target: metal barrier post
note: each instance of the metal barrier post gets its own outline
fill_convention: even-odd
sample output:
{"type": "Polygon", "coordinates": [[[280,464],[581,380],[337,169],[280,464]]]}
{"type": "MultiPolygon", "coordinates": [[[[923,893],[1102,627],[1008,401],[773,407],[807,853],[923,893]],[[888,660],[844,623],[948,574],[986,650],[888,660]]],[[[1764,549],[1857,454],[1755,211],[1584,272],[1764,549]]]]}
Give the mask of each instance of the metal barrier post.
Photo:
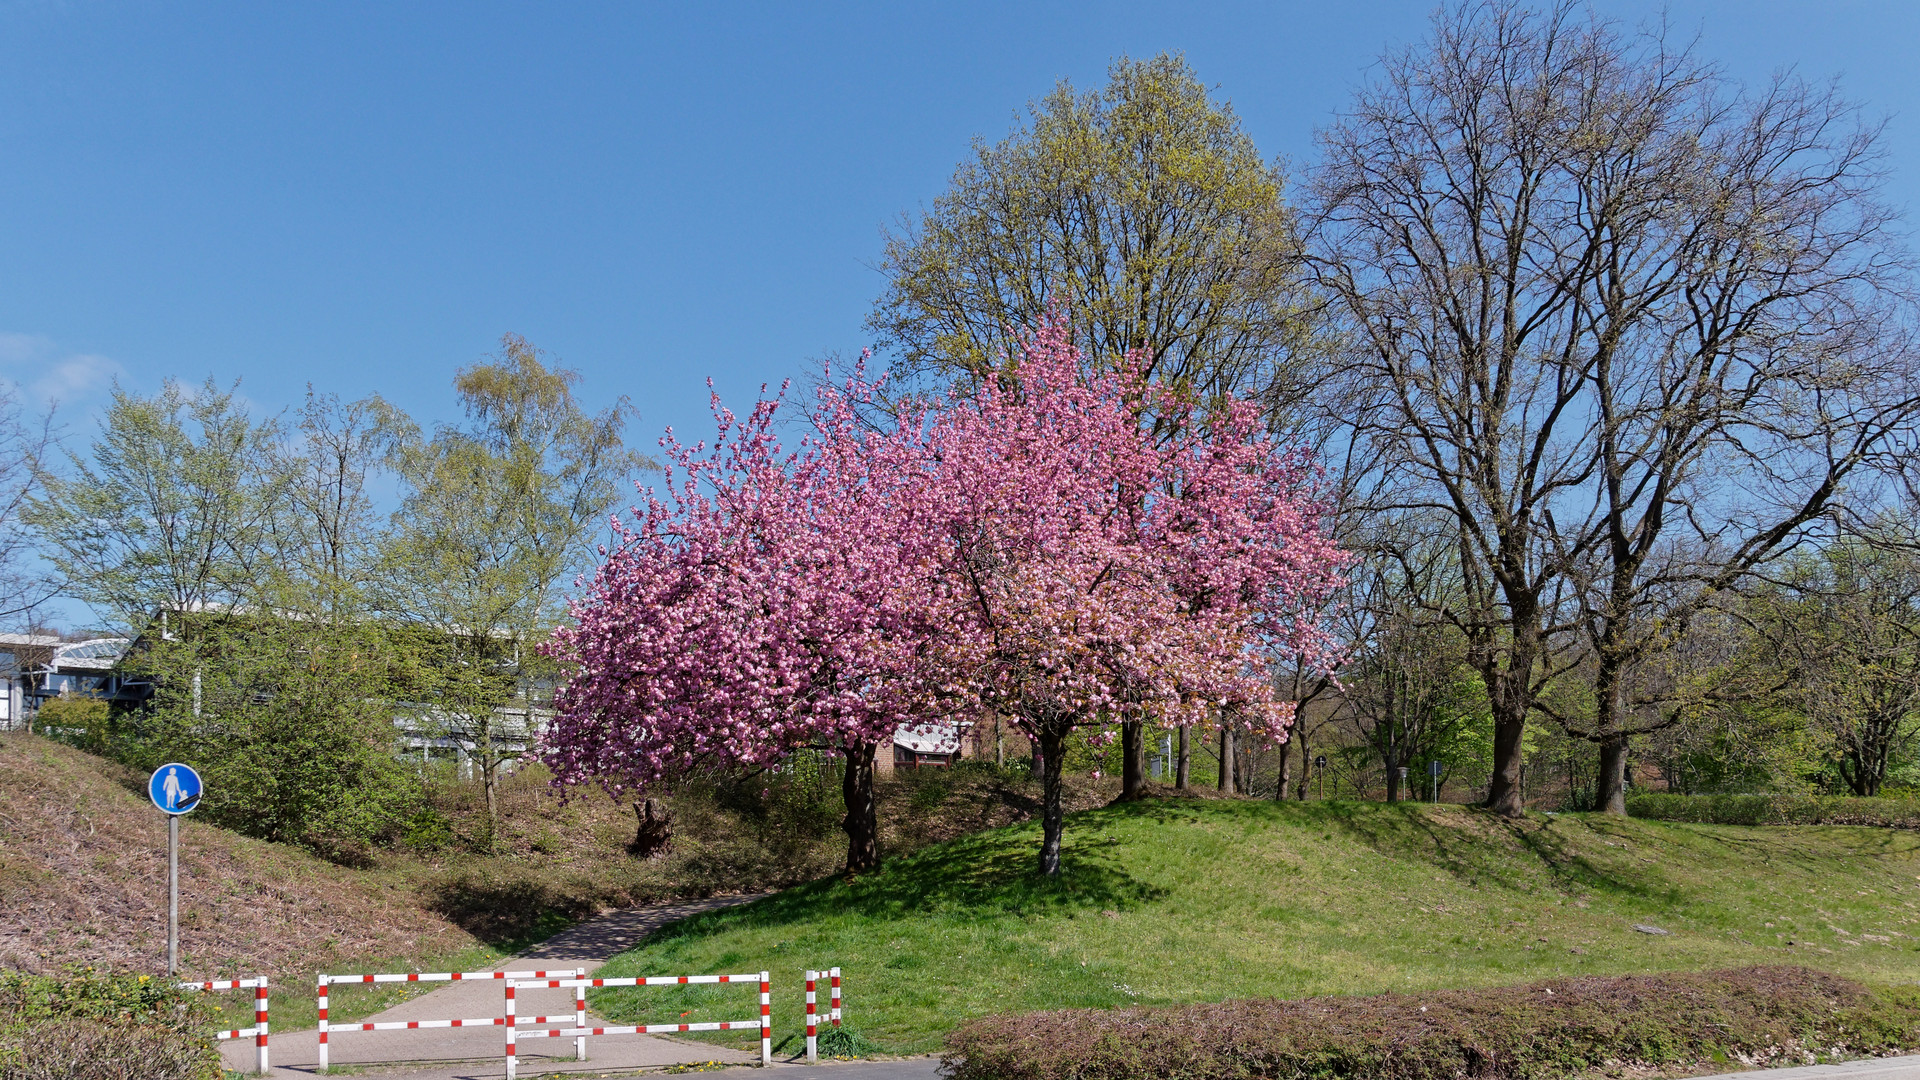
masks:
{"type": "Polygon", "coordinates": [[[762,1064],[769,1067],[772,1063],[770,1014],[771,1010],[770,973],[763,970],[760,974],[761,1004],[761,1026],[762,1064]]]}
{"type": "Polygon", "coordinates": [[[318,976],[317,995],[317,1067],[320,1072],[327,1072],[329,1065],[328,1013],[329,981],[327,975],[321,972],[318,976]]]}
{"type": "Polygon", "coordinates": [[[256,1063],[256,1071],[263,1076],[270,1074],[269,1053],[269,997],[268,978],[261,975],[255,989],[256,1063]]]}
{"type": "MultiPolygon", "coordinates": [[[[576,1009],[575,1022],[576,1028],[586,1029],[586,990],[584,985],[576,985],[575,990],[575,1003],[576,1009]]],[[[577,1060],[583,1061],[587,1059],[586,1036],[582,1033],[575,1038],[575,1051],[577,1060]]],[[[588,969],[579,967],[576,971],[578,979],[584,980],[588,974],[588,969]]]]}
{"type": "Polygon", "coordinates": [[[506,1080],[515,1080],[517,1073],[517,1056],[516,1052],[517,1032],[516,997],[517,980],[507,980],[505,988],[505,1017],[506,1022],[505,1067],[506,1080]]]}
{"type": "Polygon", "coordinates": [[[841,984],[841,969],[833,966],[830,970],[831,982],[831,1024],[835,1029],[841,1026],[842,1003],[841,984]]]}
{"type": "Polygon", "coordinates": [[[816,984],[820,972],[810,969],[805,971],[805,1014],[806,1055],[809,1063],[816,1063],[818,1059],[817,1048],[817,1027],[816,984]]]}

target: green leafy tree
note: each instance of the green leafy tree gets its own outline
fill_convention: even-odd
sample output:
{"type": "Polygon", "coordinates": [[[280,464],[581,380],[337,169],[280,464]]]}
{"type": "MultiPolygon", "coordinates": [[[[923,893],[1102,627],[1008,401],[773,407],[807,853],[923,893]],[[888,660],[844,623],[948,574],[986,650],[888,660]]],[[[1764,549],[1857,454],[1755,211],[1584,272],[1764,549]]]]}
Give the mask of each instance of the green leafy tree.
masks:
{"type": "Polygon", "coordinates": [[[418,435],[416,424],[378,396],[351,402],[310,390],[280,457],[285,492],[272,514],[273,544],[277,556],[268,570],[281,608],[335,621],[366,618],[378,575],[383,516],[377,513],[369,489],[370,478],[383,468],[396,450],[418,435]]]}
{"type": "Polygon", "coordinates": [[[1781,700],[1797,709],[1828,752],[1834,772],[1847,789],[1857,796],[1876,796],[1892,771],[1912,759],[1920,744],[1920,556],[1903,540],[1904,526],[1882,524],[1863,537],[1845,537],[1792,561],[1782,578],[1755,592],[1747,606],[1762,664],[1780,672],[1781,700]]]}
{"type": "Polygon", "coordinates": [[[385,543],[382,605],[413,628],[422,655],[410,693],[431,722],[467,748],[484,784],[489,824],[497,824],[496,781],[515,744],[529,737],[554,672],[535,648],[564,617],[562,586],[583,567],[626,478],[646,460],[624,449],[620,436],[629,410],[624,400],[600,413],[588,413],[573,397],[577,373],[548,365],[534,346],[509,334],[499,356],[460,371],[454,383],[469,422],[405,444],[395,456],[406,493],[385,543]]]}
{"type": "Polygon", "coordinates": [[[170,379],[158,394],[148,398],[117,387],[88,452],[70,454],[67,474],[47,477],[42,495],[27,500],[24,518],[71,592],[106,620],[136,634],[157,611],[188,611],[246,600],[272,556],[271,521],[287,481],[275,451],[281,428],[275,420],[255,423],[232,391],[210,382],[191,392],[170,379]]]}
{"type": "Polygon", "coordinates": [[[190,393],[171,381],[153,398],[117,389],[95,441],[33,506],[33,522],[75,592],[138,639],[122,671],[151,681],[155,695],[141,713],[87,726],[89,748],[147,767],[169,759],[190,760],[209,778],[205,815],[253,836],[306,844],[332,854],[357,852],[392,830],[417,796],[410,772],[394,758],[393,698],[396,675],[410,658],[387,628],[368,620],[365,587],[373,571],[376,528],[366,484],[394,440],[410,427],[378,398],[352,404],[311,394],[296,427],[252,419],[229,391],[210,384],[190,393]]]}
{"type": "Polygon", "coordinates": [[[122,755],[144,768],[169,760],[193,761],[207,779],[203,815],[234,830],[272,841],[302,844],[343,862],[359,861],[370,845],[389,839],[418,808],[421,788],[411,767],[394,755],[394,687],[405,674],[406,650],[397,648],[388,628],[369,621],[331,621],[256,609],[245,612],[200,613],[177,618],[166,640],[146,639],[132,664],[155,679],[156,695],[149,712],[139,719],[139,739],[122,755]]]}
{"type": "Polygon", "coordinates": [[[1019,353],[1014,337],[1018,327],[1037,325],[1053,305],[1062,310],[1083,353],[1104,362],[1138,350],[1149,378],[1190,387],[1202,396],[1257,393],[1280,383],[1301,340],[1296,244],[1279,165],[1264,161],[1229,105],[1215,102],[1183,58],[1163,54],[1148,60],[1118,59],[1103,91],[1081,93],[1065,82],[1030,109],[1028,122],[998,144],[979,142],[928,213],[889,235],[881,268],[890,282],[870,317],[869,326],[900,352],[902,371],[945,378],[986,376],[1019,353]]]}

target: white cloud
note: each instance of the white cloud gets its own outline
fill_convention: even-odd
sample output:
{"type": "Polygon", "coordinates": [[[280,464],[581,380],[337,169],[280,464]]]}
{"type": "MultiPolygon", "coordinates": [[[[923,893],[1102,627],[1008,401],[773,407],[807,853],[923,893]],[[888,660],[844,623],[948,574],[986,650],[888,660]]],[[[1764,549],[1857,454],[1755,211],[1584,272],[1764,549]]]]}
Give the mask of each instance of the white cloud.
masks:
{"type": "Polygon", "coordinates": [[[24,401],[42,407],[56,403],[66,415],[84,414],[97,401],[104,400],[115,378],[124,374],[124,369],[118,362],[99,354],[71,352],[63,349],[51,338],[41,335],[0,331],[0,380],[16,391],[24,401]]]}

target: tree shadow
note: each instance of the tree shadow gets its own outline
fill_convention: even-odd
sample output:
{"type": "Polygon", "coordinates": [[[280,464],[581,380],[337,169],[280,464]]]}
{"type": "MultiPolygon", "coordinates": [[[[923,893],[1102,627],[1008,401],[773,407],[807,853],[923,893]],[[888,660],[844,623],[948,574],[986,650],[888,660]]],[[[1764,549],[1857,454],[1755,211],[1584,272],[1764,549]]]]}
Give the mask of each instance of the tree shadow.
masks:
{"type": "Polygon", "coordinates": [[[1136,879],[1119,862],[1120,839],[1098,835],[1097,810],[1070,815],[1059,876],[1043,878],[1036,871],[1039,829],[1027,825],[972,835],[884,863],[878,871],[851,879],[821,879],[755,902],[690,918],[660,931],[653,940],[705,936],[739,928],[776,926],[847,915],[879,920],[932,915],[964,922],[986,922],[1007,917],[1064,915],[1085,911],[1124,910],[1164,898],[1168,890],[1136,879]]]}

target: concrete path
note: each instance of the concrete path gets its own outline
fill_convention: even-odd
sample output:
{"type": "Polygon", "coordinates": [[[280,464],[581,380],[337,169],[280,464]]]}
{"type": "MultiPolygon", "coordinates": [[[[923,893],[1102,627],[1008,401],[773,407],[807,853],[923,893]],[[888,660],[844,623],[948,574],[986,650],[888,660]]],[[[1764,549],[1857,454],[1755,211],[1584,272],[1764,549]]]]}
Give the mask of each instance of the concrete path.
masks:
{"type": "MultiPolygon", "coordinates": [[[[504,1072],[504,1030],[502,1026],[329,1033],[329,1064],[351,1067],[356,1074],[375,1068],[391,1080],[447,1080],[469,1076],[500,1077],[504,1072]]],[[[490,970],[548,970],[582,968],[590,972],[660,927],[701,912],[751,901],[763,893],[616,910],[583,923],[490,970]]],[[[574,1040],[567,1038],[524,1039],[518,1047],[521,1077],[569,1072],[593,1073],[696,1062],[757,1063],[758,1055],[670,1037],[625,1035],[589,1038],[587,1061],[574,1060],[574,1040]]],[[[478,980],[449,983],[363,1019],[370,1022],[492,1018],[504,1013],[504,983],[478,980]]],[[[318,1047],[316,1031],[274,1032],[270,1041],[274,1077],[312,1076],[317,1070],[318,1047]]],[[[572,1016],[575,1007],[571,990],[542,989],[521,992],[515,1004],[518,1016],[572,1016]]],[[[248,1040],[222,1043],[223,1059],[228,1069],[251,1071],[254,1049],[248,1040]]],[[[742,1017],[757,1014],[757,996],[743,1006],[742,1017]]]]}
{"type": "Polygon", "coordinates": [[[1696,1078],[1692,1080],[1800,1080],[1920,1080],[1920,1055],[1854,1061],[1838,1064],[1754,1070],[1696,1078]]]}

